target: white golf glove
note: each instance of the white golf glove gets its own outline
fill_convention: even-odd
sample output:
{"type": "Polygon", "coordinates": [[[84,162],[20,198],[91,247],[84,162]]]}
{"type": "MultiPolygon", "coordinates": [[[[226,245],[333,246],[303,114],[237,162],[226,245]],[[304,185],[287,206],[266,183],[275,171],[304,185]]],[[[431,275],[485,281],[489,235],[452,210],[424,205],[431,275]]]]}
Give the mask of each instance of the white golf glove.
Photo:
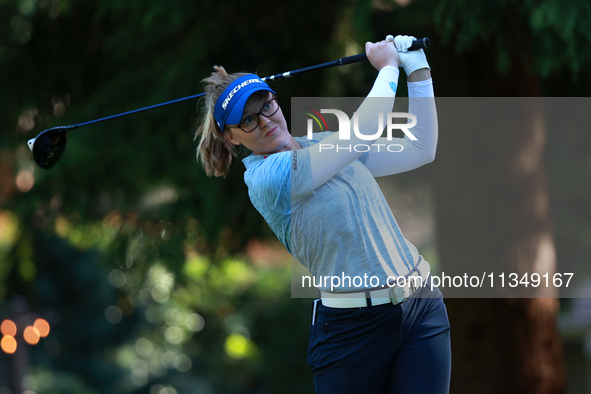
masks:
{"type": "Polygon", "coordinates": [[[405,36],[399,35],[394,38],[394,44],[399,54],[400,62],[400,66],[403,67],[407,76],[418,69],[425,68],[431,69],[428,63],[423,49],[408,51],[408,49],[416,38],[412,36],[405,36]]]}

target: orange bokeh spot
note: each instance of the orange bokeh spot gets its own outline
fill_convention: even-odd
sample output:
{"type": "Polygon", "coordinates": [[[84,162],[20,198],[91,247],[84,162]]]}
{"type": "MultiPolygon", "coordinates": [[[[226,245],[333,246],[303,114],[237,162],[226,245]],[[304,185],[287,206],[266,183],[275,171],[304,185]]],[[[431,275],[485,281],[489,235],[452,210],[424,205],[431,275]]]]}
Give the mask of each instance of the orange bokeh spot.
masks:
{"type": "Polygon", "coordinates": [[[24,331],[23,334],[24,338],[27,343],[31,345],[35,345],[39,342],[40,336],[38,329],[32,326],[27,326],[24,331]]]}
{"type": "Polygon", "coordinates": [[[44,319],[39,318],[35,321],[33,326],[38,330],[39,334],[39,336],[43,338],[48,336],[48,335],[50,331],[50,326],[48,322],[44,319]]]}
{"type": "Polygon", "coordinates": [[[4,335],[14,337],[16,336],[17,330],[16,324],[12,321],[8,319],[5,319],[0,326],[0,332],[4,335]]]}
{"type": "Polygon", "coordinates": [[[17,343],[14,337],[7,335],[5,335],[0,342],[0,346],[5,353],[12,354],[16,351],[17,347],[17,343]]]}

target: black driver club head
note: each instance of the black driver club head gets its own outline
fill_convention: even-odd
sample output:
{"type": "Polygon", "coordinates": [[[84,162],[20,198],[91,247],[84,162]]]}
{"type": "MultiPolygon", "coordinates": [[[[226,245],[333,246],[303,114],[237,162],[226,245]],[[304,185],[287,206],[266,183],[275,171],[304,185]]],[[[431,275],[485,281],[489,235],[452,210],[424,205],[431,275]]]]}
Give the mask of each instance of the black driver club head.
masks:
{"type": "Polygon", "coordinates": [[[54,166],[62,156],[65,149],[67,138],[67,131],[73,127],[64,126],[66,127],[57,127],[48,129],[40,133],[36,138],[29,140],[27,144],[33,154],[34,160],[41,168],[48,169],[54,166]]]}

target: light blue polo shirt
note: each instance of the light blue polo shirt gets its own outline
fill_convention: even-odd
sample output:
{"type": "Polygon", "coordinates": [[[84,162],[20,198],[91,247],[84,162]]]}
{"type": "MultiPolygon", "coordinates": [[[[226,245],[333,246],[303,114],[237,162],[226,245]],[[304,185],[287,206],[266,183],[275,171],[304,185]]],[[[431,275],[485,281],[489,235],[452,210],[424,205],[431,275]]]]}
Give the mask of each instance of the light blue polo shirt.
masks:
{"type": "MultiPolygon", "coordinates": [[[[314,133],[313,141],[303,137],[294,138],[304,149],[277,153],[267,156],[254,154],[242,159],[247,169],[244,176],[252,203],[263,216],[271,228],[290,253],[315,276],[378,276],[384,285],[389,275],[406,275],[420,258],[416,247],[405,239],[376,180],[364,164],[366,154],[344,168],[323,185],[312,191],[310,154],[307,148],[333,134],[333,132],[314,133]]],[[[341,288],[340,291],[355,290],[359,288],[341,288]]]]}

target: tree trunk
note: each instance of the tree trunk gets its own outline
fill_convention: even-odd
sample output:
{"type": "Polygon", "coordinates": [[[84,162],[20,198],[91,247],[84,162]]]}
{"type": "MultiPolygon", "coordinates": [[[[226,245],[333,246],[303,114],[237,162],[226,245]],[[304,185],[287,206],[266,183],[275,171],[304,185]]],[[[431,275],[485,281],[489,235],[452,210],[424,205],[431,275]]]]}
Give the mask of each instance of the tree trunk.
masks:
{"type": "MultiPolygon", "coordinates": [[[[481,108],[486,99],[475,98],[464,102],[461,108],[439,110],[440,122],[440,140],[435,164],[438,248],[441,270],[461,271],[465,266],[495,273],[553,273],[556,264],[549,214],[549,202],[543,158],[545,137],[542,117],[534,99],[530,98],[519,110],[527,113],[509,117],[509,123],[492,108],[481,108]],[[461,127],[462,120],[467,117],[480,118],[479,127],[461,127]]],[[[556,327],[558,300],[529,294],[529,298],[446,298],[451,326],[452,346],[452,393],[564,393],[565,382],[561,343],[556,327]]],[[[482,72],[474,76],[468,69],[462,76],[450,66],[449,70],[437,70],[438,75],[453,75],[453,82],[436,80],[436,96],[463,95],[471,98],[485,91],[490,96],[532,97],[537,95],[537,79],[516,66],[508,78],[494,76],[495,92],[478,89],[491,84],[490,77],[482,72]],[[467,86],[464,91],[454,90],[454,86],[467,86]]],[[[472,64],[475,70],[490,70],[494,62],[489,59],[474,59],[478,64],[472,64]]],[[[502,111],[512,111],[511,99],[507,99],[502,111]]]]}

